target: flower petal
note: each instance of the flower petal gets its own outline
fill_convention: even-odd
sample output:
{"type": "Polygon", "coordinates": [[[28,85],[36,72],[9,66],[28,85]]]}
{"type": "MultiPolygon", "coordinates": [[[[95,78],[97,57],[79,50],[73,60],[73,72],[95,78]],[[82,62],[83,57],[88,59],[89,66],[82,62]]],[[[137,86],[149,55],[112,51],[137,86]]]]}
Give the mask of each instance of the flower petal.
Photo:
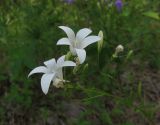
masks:
{"type": "Polygon", "coordinates": [[[37,67],[30,72],[28,76],[29,78],[32,74],[39,73],[46,73],[47,72],[47,68],[43,66],[38,66],[40,67],[37,67]]]}
{"type": "Polygon", "coordinates": [[[63,38],[59,40],[58,39],[57,45],[71,45],[70,40],[67,38],[63,38]]]}
{"type": "Polygon", "coordinates": [[[61,67],[65,60],[65,55],[64,55],[60,57],[59,57],[57,61],[57,64],[60,68],[61,67]]]}
{"type": "Polygon", "coordinates": [[[76,55],[76,52],[74,47],[72,46],[68,47],[70,48],[70,53],[71,51],[72,55],[76,55]]]}
{"type": "Polygon", "coordinates": [[[75,41],[75,35],[74,31],[70,28],[65,26],[59,26],[59,28],[63,30],[67,35],[70,41],[71,40],[72,42],[75,41]]]}
{"type": "Polygon", "coordinates": [[[54,58],[52,59],[51,59],[47,61],[44,62],[44,64],[48,67],[46,68],[50,68],[49,69],[54,67],[56,64],[56,62],[54,58]]]}
{"type": "Polygon", "coordinates": [[[83,49],[76,49],[76,51],[78,58],[80,62],[81,65],[85,60],[86,58],[86,51],[83,49]]]}
{"type": "Polygon", "coordinates": [[[50,74],[44,74],[41,79],[41,87],[44,94],[47,94],[49,89],[50,84],[53,79],[55,75],[54,73],[50,74]]]}
{"type": "Polygon", "coordinates": [[[93,31],[87,28],[82,28],[84,29],[79,30],[76,35],[76,39],[79,41],[81,41],[86,37],[93,31]]]}
{"type": "Polygon", "coordinates": [[[86,37],[83,41],[82,44],[82,48],[84,48],[91,44],[100,40],[102,39],[98,36],[88,36],[90,37],[86,37]]]}
{"type": "Polygon", "coordinates": [[[76,64],[74,62],[70,61],[65,61],[65,55],[61,56],[57,61],[57,65],[59,66],[59,68],[67,66],[76,66],[76,64]]]}
{"type": "Polygon", "coordinates": [[[76,66],[76,63],[75,63],[71,61],[65,61],[62,65],[63,67],[68,66],[76,66]]]}

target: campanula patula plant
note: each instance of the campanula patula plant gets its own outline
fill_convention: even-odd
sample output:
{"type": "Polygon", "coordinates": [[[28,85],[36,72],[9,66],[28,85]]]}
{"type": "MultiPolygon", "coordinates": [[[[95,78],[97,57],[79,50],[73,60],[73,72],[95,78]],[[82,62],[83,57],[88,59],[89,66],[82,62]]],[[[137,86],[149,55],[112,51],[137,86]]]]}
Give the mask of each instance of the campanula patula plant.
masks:
{"type": "Polygon", "coordinates": [[[0,125],[70,125],[155,125],[159,123],[159,91],[160,47],[159,36],[160,23],[159,8],[160,0],[0,0],[0,125]]]}
{"type": "Polygon", "coordinates": [[[41,87],[44,94],[47,94],[48,92],[49,87],[51,83],[52,81],[53,83],[53,85],[58,88],[63,85],[62,83],[66,81],[63,78],[63,73],[62,69],[63,67],[72,66],[76,66],[76,64],[81,64],[85,61],[86,57],[86,51],[83,49],[85,48],[89,45],[93,43],[97,42],[101,40],[101,37],[97,36],[89,36],[89,34],[93,31],[87,28],[84,28],[78,31],[76,35],[71,28],[64,26],[59,26],[67,35],[67,37],[63,38],[62,37],[59,41],[58,39],[57,45],[69,45],[70,51],[74,57],[75,56],[76,56],[78,63],[76,62],[75,64],[74,62],[65,60],[65,55],[60,57],[56,62],[55,58],[54,58],[44,62],[45,66],[40,66],[34,69],[30,72],[28,76],[29,76],[36,73],[44,73],[44,74],[41,79],[41,87]]]}

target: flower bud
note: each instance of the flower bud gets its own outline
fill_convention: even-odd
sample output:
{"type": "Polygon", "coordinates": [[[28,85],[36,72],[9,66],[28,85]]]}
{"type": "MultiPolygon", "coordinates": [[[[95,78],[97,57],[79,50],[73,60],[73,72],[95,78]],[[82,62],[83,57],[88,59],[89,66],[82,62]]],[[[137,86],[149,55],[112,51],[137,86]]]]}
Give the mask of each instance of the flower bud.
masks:
{"type": "Polygon", "coordinates": [[[102,40],[98,41],[98,53],[100,53],[103,45],[103,32],[101,31],[100,30],[98,35],[101,39],[102,40]]]}
{"type": "Polygon", "coordinates": [[[116,48],[115,54],[116,53],[117,54],[124,51],[124,47],[122,45],[118,45],[116,48]]]}
{"type": "Polygon", "coordinates": [[[117,58],[119,53],[124,51],[124,47],[122,45],[118,45],[115,50],[115,52],[112,56],[113,58],[117,58]]]}

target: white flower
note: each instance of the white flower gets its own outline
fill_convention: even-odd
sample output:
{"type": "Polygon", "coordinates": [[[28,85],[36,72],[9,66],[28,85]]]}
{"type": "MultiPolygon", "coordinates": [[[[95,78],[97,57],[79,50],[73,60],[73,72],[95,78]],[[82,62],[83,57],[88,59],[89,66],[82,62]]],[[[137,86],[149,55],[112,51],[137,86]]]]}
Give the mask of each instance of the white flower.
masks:
{"type": "Polygon", "coordinates": [[[88,36],[92,31],[90,29],[86,28],[84,28],[78,31],[76,35],[75,34],[71,28],[64,26],[59,26],[60,30],[61,29],[67,34],[68,38],[65,37],[65,38],[60,39],[57,43],[57,45],[69,45],[70,47],[70,51],[71,51],[73,55],[77,55],[81,65],[85,60],[86,58],[86,52],[84,48],[85,48],[89,45],[98,41],[102,39],[98,36],[88,36]]]}
{"type": "Polygon", "coordinates": [[[63,75],[62,68],[66,66],[76,66],[76,64],[74,62],[70,61],[65,61],[65,56],[61,56],[57,61],[56,63],[56,60],[54,58],[50,60],[44,62],[45,66],[41,66],[37,67],[30,72],[28,76],[28,77],[35,73],[44,73],[41,79],[41,85],[42,91],[43,91],[45,95],[46,93],[47,95],[48,91],[51,81],[52,81],[54,82],[52,83],[57,82],[57,78],[62,80],[63,82],[63,75]]]}

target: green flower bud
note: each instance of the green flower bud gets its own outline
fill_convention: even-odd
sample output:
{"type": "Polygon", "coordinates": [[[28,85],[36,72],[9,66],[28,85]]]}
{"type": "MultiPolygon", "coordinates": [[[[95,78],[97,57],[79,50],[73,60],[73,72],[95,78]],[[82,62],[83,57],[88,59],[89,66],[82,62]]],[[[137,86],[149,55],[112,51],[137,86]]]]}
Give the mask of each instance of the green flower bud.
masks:
{"type": "Polygon", "coordinates": [[[98,35],[101,39],[102,40],[98,41],[98,53],[100,53],[103,46],[103,32],[101,31],[100,30],[98,35]]]}

